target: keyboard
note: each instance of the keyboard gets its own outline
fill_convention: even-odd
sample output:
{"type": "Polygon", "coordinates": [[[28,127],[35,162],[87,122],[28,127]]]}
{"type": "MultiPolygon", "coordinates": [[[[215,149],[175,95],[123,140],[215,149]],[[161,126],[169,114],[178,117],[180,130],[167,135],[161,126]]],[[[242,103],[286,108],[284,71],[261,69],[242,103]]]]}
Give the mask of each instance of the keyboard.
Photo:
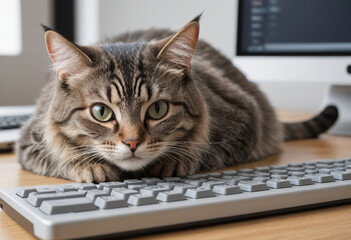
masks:
{"type": "Polygon", "coordinates": [[[184,178],[170,177],[161,179],[155,178],[129,179],[122,182],[106,182],[98,184],[86,183],[77,183],[23,187],[12,189],[0,190],[0,206],[9,215],[35,236],[42,239],[65,239],[109,236],[122,237],[213,223],[230,221],[253,217],[345,203],[351,201],[351,158],[349,159],[326,159],[303,163],[292,163],[285,165],[260,166],[252,169],[248,168],[191,175],[184,178]]]}
{"type": "Polygon", "coordinates": [[[0,130],[15,129],[17,129],[21,127],[25,121],[26,121],[32,116],[30,115],[17,115],[13,116],[0,116],[0,130]]]}

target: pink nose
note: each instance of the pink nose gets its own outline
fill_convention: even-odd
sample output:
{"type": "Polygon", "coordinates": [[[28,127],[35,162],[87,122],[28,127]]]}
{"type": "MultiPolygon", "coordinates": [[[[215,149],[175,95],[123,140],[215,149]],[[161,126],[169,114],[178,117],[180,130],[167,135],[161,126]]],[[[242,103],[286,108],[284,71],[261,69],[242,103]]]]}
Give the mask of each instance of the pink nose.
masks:
{"type": "Polygon", "coordinates": [[[136,149],[139,144],[140,144],[141,140],[139,139],[127,139],[121,142],[124,143],[124,144],[129,146],[132,152],[135,152],[136,149]]]}

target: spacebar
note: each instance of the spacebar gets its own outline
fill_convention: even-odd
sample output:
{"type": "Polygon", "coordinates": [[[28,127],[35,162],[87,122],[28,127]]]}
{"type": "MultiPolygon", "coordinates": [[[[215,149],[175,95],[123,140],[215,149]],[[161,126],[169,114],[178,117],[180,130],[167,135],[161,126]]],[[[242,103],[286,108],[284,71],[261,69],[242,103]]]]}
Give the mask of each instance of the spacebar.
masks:
{"type": "Polygon", "coordinates": [[[90,200],[86,198],[71,198],[69,199],[54,200],[44,201],[41,206],[40,210],[47,214],[51,215],[52,214],[66,213],[75,212],[80,212],[98,209],[91,200],[90,200]]]}

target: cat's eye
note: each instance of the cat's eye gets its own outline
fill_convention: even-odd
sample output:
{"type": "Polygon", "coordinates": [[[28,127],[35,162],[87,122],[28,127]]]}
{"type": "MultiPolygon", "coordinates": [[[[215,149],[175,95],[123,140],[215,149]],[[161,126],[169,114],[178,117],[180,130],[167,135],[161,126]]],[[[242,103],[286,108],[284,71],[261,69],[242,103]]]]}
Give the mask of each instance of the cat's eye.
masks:
{"type": "Polygon", "coordinates": [[[91,109],[91,113],[94,118],[99,121],[104,122],[110,121],[114,119],[114,115],[112,109],[107,106],[103,104],[94,104],[91,109]]]}
{"type": "Polygon", "coordinates": [[[147,113],[149,117],[150,118],[154,120],[158,120],[162,118],[167,114],[168,110],[168,104],[166,101],[160,100],[154,103],[148,108],[147,113]]]}

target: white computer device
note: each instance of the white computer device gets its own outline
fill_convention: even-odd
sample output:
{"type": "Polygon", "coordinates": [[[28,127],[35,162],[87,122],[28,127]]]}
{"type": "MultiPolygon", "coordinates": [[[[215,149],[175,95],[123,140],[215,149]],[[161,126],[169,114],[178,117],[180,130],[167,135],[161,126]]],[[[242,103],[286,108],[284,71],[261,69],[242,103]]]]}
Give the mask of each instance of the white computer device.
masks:
{"type": "Polygon", "coordinates": [[[351,21],[351,1],[347,0],[252,0],[236,0],[238,12],[235,46],[235,51],[233,61],[247,76],[251,80],[257,82],[270,81],[289,82],[330,83],[329,93],[325,95],[325,100],[321,107],[327,104],[335,104],[340,112],[339,120],[330,132],[345,135],[351,135],[351,33],[350,29],[351,21]]]}

